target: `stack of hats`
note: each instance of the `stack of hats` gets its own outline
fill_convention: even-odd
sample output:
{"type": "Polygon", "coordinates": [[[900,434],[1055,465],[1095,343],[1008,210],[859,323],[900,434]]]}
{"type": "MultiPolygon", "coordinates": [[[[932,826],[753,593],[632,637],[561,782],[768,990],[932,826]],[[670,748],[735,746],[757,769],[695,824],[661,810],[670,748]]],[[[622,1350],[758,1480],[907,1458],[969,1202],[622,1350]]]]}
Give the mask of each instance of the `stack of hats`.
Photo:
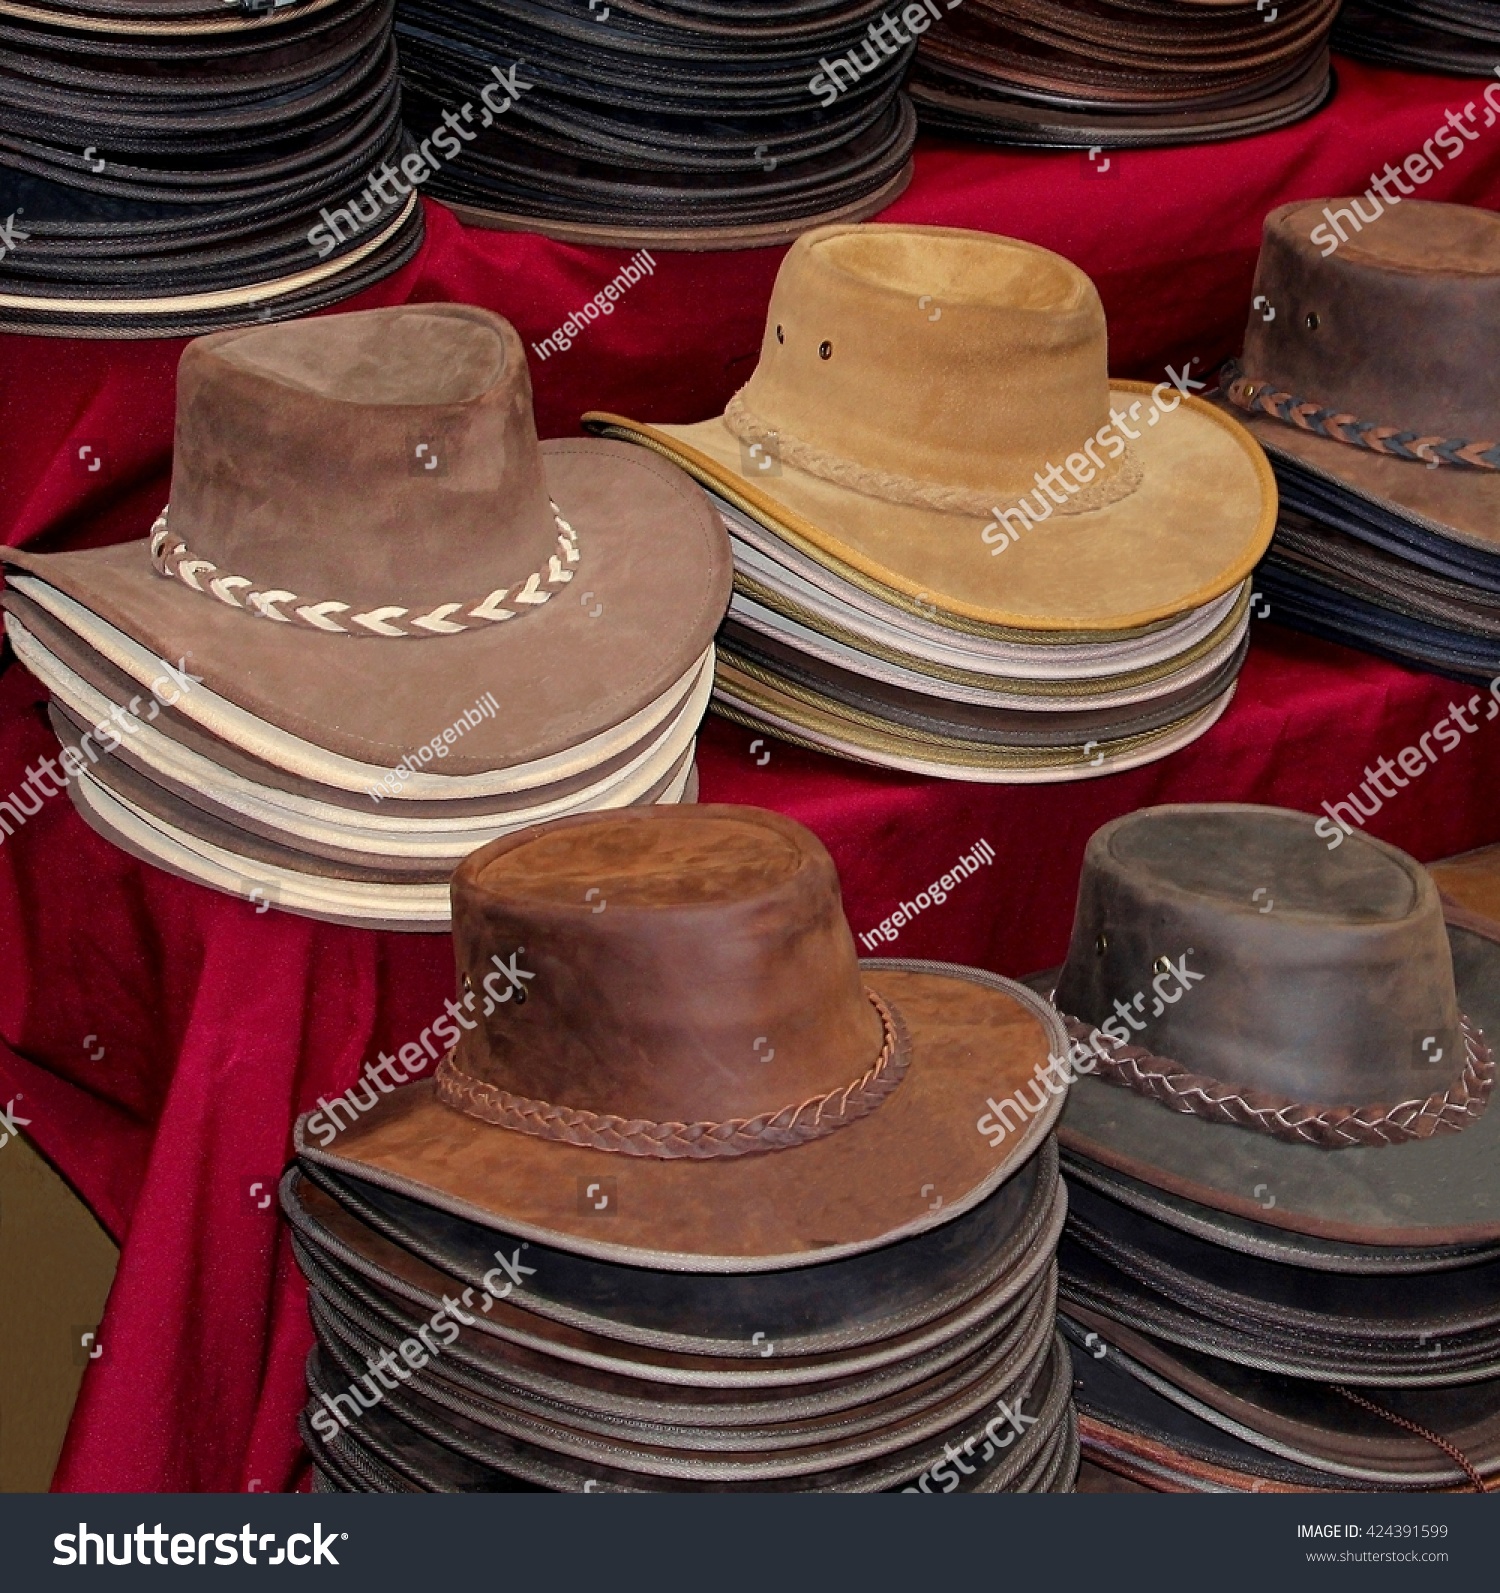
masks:
{"type": "Polygon", "coordinates": [[[7,549],[6,630],[19,657],[51,691],[65,774],[53,773],[91,825],[140,858],[253,901],[336,921],[419,930],[447,927],[449,874],[463,856],[494,836],[563,813],[691,797],[694,739],[712,685],[713,634],[726,604],[732,564],[724,533],[701,492],[676,469],[621,445],[577,440],[538,444],[523,346],[512,327],[492,312],[426,304],[218,333],[189,344],[180,362],[172,500],[146,540],[96,550],[38,555],[7,549]]]}
{"type": "Polygon", "coordinates": [[[296,1127],[297,1162],[281,1184],[316,1328],[304,1430],[322,1488],[361,1491],[1070,1491],[1077,1464],[1070,1363],[1055,1324],[1055,1248],[1065,1213],[1052,1129],[1064,1094],[1047,1069],[1063,1038],[1055,1012],[1024,986],[951,964],[857,960],[830,856],[802,826],[760,809],[711,805],[573,818],[502,839],[465,861],[453,881],[460,1020],[435,1079],[323,1102],[296,1127]],[[978,1132],[990,1094],[1026,1089],[1033,1109],[1010,1135],[978,1132]]]}
{"type": "Polygon", "coordinates": [[[934,130],[993,143],[1061,148],[1171,145],[1243,138],[1285,125],[1313,113],[1331,92],[1328,40],[1340,0],[1259,0],[1097,0],[1084,7],[1067,0],[966,0],[921,42],[909,87],[922,124],[934,130]]]}
{"type": "Polygon", "coordinates": [[[1277,621],[1411,665],[1486,683],[1500,670],[1500,379],[1487,352],[1500,332],[1500,217],[1487,210],[1401,198],[1386,169],[1379,196],[1305,201],[1280,207],[1267,218],[1243,358],[1224,372],[1225,408],[1243,418],[1271,457],[1281,490],[1281,523],[1258,582],[1277,621]]]}
{"type": "MultiPolygon", "coordinates": [[[[1054,996],[1072,1037],[1075,1079],[1060,1132],[1071,1207],[1061,1255],[1061,1294],[1077,1368],[1086,1455],[1159,1490],[1454,1490],[1500,1486],[1500,1110],[1491,1099],[1495,1066],[1483,1034],[1500,1024],[1500,919],[1445,911],[1434,877],[1396,848],[1300,812],[1235,805],[1146,809],[1109,824],[1089,842],[1071,944],[1054,996]]],[[[1500,897],[1500,855],[1460,862],[1454,891],[1492,910],[1500,897]]]]}
{"type": "Polygon", "coordinates": [[[1500,39],[1500,5],[1493,0],[1346,0],[1333,35],[1334,47],[1341,52],[1372,63],[1421,71],[1489,78],[1495,70],[1500,39]]]}
{"type": "Polygon", "coordinates": [[[1062,780],[1109,773],[1163,756],[1201,735],[1226,708],[1247,646],[1248,577],[1272,535],[1276,497],[1269,465],[1245,430],[1177,385],[1110,380],[1104,314],[1092,282],[1068,260],[1024,242],[954,229],[884,225],[819,228],[794,243],[777,274],[758,369],[721,416],[695,425],[649,425],[602,413],[584,417],[596,432],[636,441],[683,466],[713,493],[735,549],[735,595],[721,641],[716,708],[743,725],[868,764],[975,781],[1062,780]]]}
{"type": "Polygon", "coordinates": [[[430,186],[469,223],[542,232],[577,242],[698,249],[782,244],[810,225],[872,215],[896,197],[909,181],[916,117],[899,86],[915,46],[912,34],[870,0],[609,0],[399,0],[397,23],[408,127],[415,139],[461,145],[430,186]]]}
{"type": "Polygon", "coordinates": [[[63,336],[177,336],[302,314],[342,299],[388,274],[411,257],[422,239],[421,204],[397,170],[403,151],[390,0],[242,1],[228,10],[221,0],[82,0],[65,6],[0,6],[0,329],[63,336]],[[333,235],[317,234],[321,207],[360,204],[359,221],[333,235]]]}

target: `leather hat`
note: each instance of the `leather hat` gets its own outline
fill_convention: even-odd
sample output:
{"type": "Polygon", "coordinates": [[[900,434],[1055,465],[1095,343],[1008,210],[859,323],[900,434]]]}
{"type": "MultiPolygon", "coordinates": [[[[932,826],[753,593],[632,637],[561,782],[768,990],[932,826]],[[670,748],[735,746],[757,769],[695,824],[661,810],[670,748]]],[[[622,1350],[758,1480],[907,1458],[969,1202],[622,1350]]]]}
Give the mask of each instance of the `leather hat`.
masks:
{"type": "Polygon", "coordinates": [[[1060,1134],[1069,1152],[1196,1203],[1298,1233],[1361,1245],[1462,1246],[1500,1238],[1500,1198],[1491,1173],[1500,1115],[1487,1109],[1494,1068],[1483,1035],[1500,1021],[1500,930],[1480,934],[1445,921],[1433,878],[1407,855],[1356,830],[1331,846],[1310,815],[1234,804],[1151,808],[1107,824],[1089,843],[1068,960],[1054,982],[1079,1072],[1060,1134]]]}
{"type": "Polygon", "coordinates": [[[422,239],[422,206],[411,191],[370,190],[368,211],[319,251],[314,236],[320,209],[356,201],[369,176],[411,148],[402,129],[390,0],[303,0],[298,5],[225,7],[200,1],[39,7],[0,2],[0,212],[23,215],[25,244],[0,262],[0,328],[46,335],[109,337],[194,335],[229,326],[307,314],[378,280],[411,258],[422,239]]]}
{"type": "MultiPolygon", "coordinates": [[[[511,1238],[305,1160],[282,1181],[297,1261],[310,1284],[313,1322],[329,1379],[310,1364],[310,1425],[342,1459],[379,1444],[369,1413],[349,1425],[344,1421],[364,1363],[397,1346],[451,1299],[462,1323],[444,1355],[392,1392],[399,1422],[414,1424],[433,1444],[424,1473],[432,1486],[450,1490],[455,1455],[479,1461],[494,1473],[481,1487],[503,1490],[509,1477],[555,1488],[785,1488],[856,1492],[913,1482],[941,1456],[944,1438],[975,1459],[966,1489],[1026,1488],[1033,1455],[1070,1427],[1066,1394],[1053,1374],[1054,1251],[1064,1203],[1050,1140],[1000,1190],[953,1222],[878,1249],[804,1268],[727,1276],[692,1275],[598,1260],[511,1238]],[[977,1437],[996,1396],[1032,1406],[1031,1447],[977,1437]]],[[[379,1489],[392,1483],[346,1477],[342,1486],[379,1489]]],[[[1066,1487],[1072,1470],[1060,1465],[1051,1485],[1066,1487]]]]}
{"type": "Polygon", "coordinates": [[[1492,78],[1500,36],[1500,16],[1491,0],[1345,0],[1334,29],[1333,44],[1340,53],[1382,66],[1481,78],[1492,78]]]}
{"type": "Polygon", "coordinates": [[[828,853],[801,825],[756,808],[650,808],[568,819],[503,838],[466,859],[453,880],[455,944],[460,991],[489,997],[490,1014],[460,1035],[433,1082],[398,1090],[333,1138],[300,1119],[296,1147],[305,1158],[503,1231],[589,1256],[681,1271],[738,1272],[809,1266],[949,1223],[1009,1179],[1047,1135],[1059,1105],[1039,1081],[1063,1034],[1055,1014],[1024,988],[977,971],[858,963],[828,853]],[[977,1127],[990,1094],[1028,1089],[1035,1106],[1024,1127],[997,1149],[977,1127]],[[513,1001],[497,987],[496,963],[517,969],[513,1001]]]}
{"type": "Polygon", "coordinates": [[[1061,1326],[1072,1347],[1084,1454],[1110,1470],[1139,1481],[1153,1491],[1273,1492],[1472,1491],[1500,1475],[1500,1380],[1421,1390],[1381,1389],[1375,1401],[1355,1390],[1244,1368],[1147,1337],[1083,1307],[1071,1307],[1061,1326]]]}
{"type": "Polygon", "coordinates": [[[498,120],[485,116],[464,153],[436,176],[431,189],[471,225],[538,231],[576,243],[690,249],[755,247],[787,242],[809,226],[870,216],[894,200],[909,182],[917,120],[900,84],[915,44],[907,33],[882,26],[883,0],[822,0],[796,5],[739,0],[733,6],[626,3],[592,12],[568,0],[403,0],[397,22],[408,125],[414,130],[438,126],[455,90],[518,62],[526,88],[498,120]],[[815,87],[831,57],[837,78],[826,90],[815,87]]]}
{"type": "MultiPolygon", "coordinates": [[[[1241,363],[1226,370],[1226,398],[1279,465],[1350,504],[1363,521],[1382,512],[1403,522],[1400,538],[1453,543],[1493,564],[1500,513],[1500,376],[1484,353],[1500,332],[1500,215],[1478,208],[1398,198],[1392,205],[1369,193],[1357,198],[1305,200],[1280,206],[1267,216],[1241,363]]],[[[1366,538],[1391,546],[1389,535],[1366,538]]]]}
{"type": "Polygon", "coordinates": [[[1287,124],[1315,110],[1331,90],[1327,42],[1339,0],[1284,0],[1269,11],[1248,0],[1095,0],[1083,7],[1063,0],[967,0],[922,39],[909,87],[924,126],[1002,144],[1143,146],[1238,138],[1287,124]]]}
{"type": "Polygon", "coordinates": [[[13,587],[145,691],[169,659],[199,680],[172,708],[219,741],[306,778],[360,792],[491,689],[505,704],[447,748],[441,776],[421,771],[403,796],[493,795],[567,779],[639,742],[640,725],[702,668],[727,599],[731,563],[724,533],[700,492],[678,472],[636,450],[588,439],[537,443],[524,351],[512,327],[493,313],[466,306],[416,305],[215,334],[189,345],[181,358],[172,499],[147,541],[51,555],[4,549],[13,587]],[[482,777],[481,789],[452,789],[463,777],[482,777]]]}
{"type": "Polygon", "coordinates": [[[713,491],[763,521],[793,546],[962,629],[1005,626],[1053,641],[1144,626],[1218,599],[1245,578],[1269,542],[1277,502],[1269,466],[1246,432],[1194,397],[1108,377],[1104,311],[1090,279],[1068,260],[1028,243],[946,227],[832,226],[803,235],[783,259],[771,297],[759,365],[722,416],[694,425],[649,425],[599,413],[584,418],[593,430],[637,440],[681,464],[713,491]],[[1001,524],[1027,523],[1015,506],[1034,497],[1045,532],[1019,535],[995,558],[1001,524]],[[1044,497],[1038,479],[1067,465],[1078,483],[1044,497]]]}

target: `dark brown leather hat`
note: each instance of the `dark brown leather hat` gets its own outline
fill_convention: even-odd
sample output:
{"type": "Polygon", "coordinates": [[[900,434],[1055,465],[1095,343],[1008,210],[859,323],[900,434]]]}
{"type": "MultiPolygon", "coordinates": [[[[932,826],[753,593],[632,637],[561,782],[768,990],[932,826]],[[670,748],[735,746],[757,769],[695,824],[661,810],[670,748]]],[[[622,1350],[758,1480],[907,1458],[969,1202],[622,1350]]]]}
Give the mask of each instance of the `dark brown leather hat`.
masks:
{"type": "Polygon", "coordinates": [[[1306,200],[1284,205],[1267,215],[1242,363],[1226,372],[1226,396],[1274,458],[1405,518],[1490,552],[1500,546],[1500,376],[1488,354],[1500,332],[1500,217],[1490,210],[1400,198],[1390,205],[1371,192],[1357,198],[1306,200]]]}
{"type": "Polygon", "coordinates": [[[1500,1194],[1492,1174],[1500,1114],[1486,1109],[1494,1070],[1482,1033],[1500,1020],[1500,944],[1444,922],[1438,893],[1428,873],[1403,853],[1357,831],[1330,846],[1310,815],[1242,804],[1149,808],[1111,823],[1090,840],[1068,961],[1057,980],[1055,1002],[1067,1017],[1079,1071],[1060,1133],[1068,1150],[1194,1201],[1307,1234],[1361,1244],[1456,1245],[1500,1237],[1500,1194]]]}
{"type": "Polygon", "coordinates": [[[821,1262],[939,1226],[975,1205],[1021,1166],[1050,1131],[1061,1097],[1038,1082],[1063,1041],[1058,1018],[1025,988],[972,970],[857,962],[831,859],[813,834],[786,818],[749,807],[637,809],[540,825],[481,848],[457,872],[453,893],[459,986],[489,1007],[444,1061],[436,1081],[398,1090],[321,1149],[299,1122],[296,1147],[310,1159],[512,1234],[583,1254],[688,1272],[762,1271],[821,1262]],[[1028,1090],[1036,1108],[1008,1137],[982,1131],[988,1096],[1028,1090]]]}
{"type": "Polygon", "coordinates": [[[665,696],[706,657],[727,603],[732,565],[726,535],[703,494],[681,471],[634,448],[584,439],[537,443],[524,350],[511,325],[489,311],[461,305],[411,305],[214,334],[187,346],[181,362],[172,501],[147,541],[55,555],[3,550],[14,586],[146,689],[164,660],[181,661],[203,686],[181,696],[181,712],[216,737],[303,773],[325,752],[378,773],[452,721],[487,687],[505,706],[453,745],[443,773],[463,776],[562,759],[547,777],[566,778],[591,764],[590,743],[665,696]]]}

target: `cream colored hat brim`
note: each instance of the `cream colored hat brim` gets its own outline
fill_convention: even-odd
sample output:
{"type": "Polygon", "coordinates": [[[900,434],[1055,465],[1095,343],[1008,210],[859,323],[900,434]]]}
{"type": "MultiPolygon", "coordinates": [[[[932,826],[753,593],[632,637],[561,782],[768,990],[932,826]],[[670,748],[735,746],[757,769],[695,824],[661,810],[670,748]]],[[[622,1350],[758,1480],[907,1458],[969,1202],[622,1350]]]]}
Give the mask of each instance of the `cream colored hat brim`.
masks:
{"type": "MultiPolygon", "coordinates": [[[[401,858],[459,858],[503,833],[579,812],[630,805],[642,799],[677,767],[695,737],[713,687],[711,659],[696,667],[698,681],[664,731],[653,731],[636,756],[602,780],[547,802],[545,789],[529,807],[446,819],[404,815],[393,798],[370,804],[368,812],[330,804],[255,783],[197,753],[147,723],[137,723],[115,757],[125,752],[143,774],[172,791],[199,792],[223,817],[243,820],[259,834],[341,850],[363,861],[373,852],[401,858]]],[[[62,706],[84,724],[105,724],[115,704],[55,657],[11,615],[6,616],[6,630],[19,659],[62,706]]]]}
{"type": "MultiPolygon", "coordinates": [[[[279,909],[328,921],[356,926],[414,931],[447,931],[451,924],[448,884],[374,884],[303,873],[238,855],[194,836],[126,802],[84,772],[68,787],[78,809],[93,829],[131,855],[187,879],[245,899],[256,886],[279,909]]],[[[695,765],[689,756],[681,772],[659,799],[661,805],[681,802],[692,780],[695,765]]]]}

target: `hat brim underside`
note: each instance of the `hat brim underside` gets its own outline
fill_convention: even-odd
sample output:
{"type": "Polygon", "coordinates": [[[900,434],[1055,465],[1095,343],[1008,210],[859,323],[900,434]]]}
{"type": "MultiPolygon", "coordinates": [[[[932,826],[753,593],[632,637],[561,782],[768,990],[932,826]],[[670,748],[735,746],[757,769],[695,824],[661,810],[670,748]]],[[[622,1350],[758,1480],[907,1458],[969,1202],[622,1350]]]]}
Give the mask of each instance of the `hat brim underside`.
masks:
{"type": "MultiPolygon", "coordinates": [[[[690,426],[649,426],[604,413],[584,417],[593,430],[634,437],[674,459],[706,485],[741,503],[803,551],[968,621],[1020,631],[1084,635],[1146,626],[1210,603],[1248,576],[1270,542],[1278,506],[1274,476],[1262,452],[1244,429],[1203,401],[1188,396],[1153,427],[1144,424],[1150,384],[1112,380],[1110,404],[1126,413],[1136,403],[1141,437],[1130,445],[1143,471],[1140,485],[1123,499],[1088,513],[1053,515],[1021,534],[1000,553],[981,539],[988,516],[948,513],[869,497],[778,461],[778,473],[755,481],[742,471],[741,441],[717,418],[690,426]]],[[[1016,499],[997,497],[995,508],[1011,509],[1016,499]]]]}
{"type": "MultiPolygon", "coordinates": [[[[254,797],[298,815],[411,834],[432,823],[456,829],[506,814],[549,816],[537,803],[562,802],[623,778],[692,705],[690,696],[677,705],[670,696],[663,708],[671,710],[659,724],[649,713],[636,741],[621,740],[621,749],[555,781],[519,784],[484,796],[408,797],[401,777],[376,788],[387,794],[389,818],[372,804],[368,787],[353,789],[303,777],[229,742],[173,709],[152,704],[130,676],[112,665],[65,624],[11,586],[5,591],[5,633],[20,659],[51,693],[53,714],[63,711],[81,731],[99,724],[115,705],[126,706],[134,699],[147,717],[113,754],[173,790],[179,783],[189,797],[254,797]]],[[[467,788],[462,780],[449,783],[459,793],[467,788]]]]}
{"type": "MultiPolygon", "coordinates": [[[[191,832],[132,803],[86,772],[68,786],[69,797],[83,821],[106,841],[135,859],[178,877],[253,902],[258,913],[270,908],[353,927],[416,932],[447,932],[451,926],[450,888],[446,879],[437,883],[405,883],[391,877],[374,881],[308,871],[309,859],[282,851],[279,856],[238,829],[221,834],[222,845],[204,837],[201,823],[191,832]]],[[[696,801],[696,766],[688,757],[655,800],[662,805],[696,801]]]]}
{"type": "MultiPolygon", "coordinates": [[[[1330,1150],[1168,1110],[1149,1098],[1090,1076],[1075,1081],[1058,1132],[1065,1149],[1177,1196],[1270,1226],[1329,1240],[1372,1246],[1449,1246],[1500,1240],[1500,1103],[1493,1102],[1462,1130],[1402,1144],[1330,1150]]],[[[1500,1036],[1500,943],[1449,924],[1460,1010],[1494,1043],[1500,1036]]]]}
{"type": "MultiPolygon", "coordinates": [[[[208,690],[271,726],[341,757],[385,769],[453,723],[486,691],[493,691],[502,712],[460,735],[444,762],[446,775],[475,774],[557,756],[631,718],[670,690],[708,646],[728,603],[732,563],[723,527],[693,483],[638,449],[592,439],[542,443],[548,490],[579,535],[580,557],[571,585],[529,614],[463,635],[397,640],[330,635],[254,617],[155,573],[144,542],[49,555],[0,549],[0,563],[43,580],[89,612],[77,620],[80,635],[110,657],[110,646],[88,628],[91,615],[164,660],[185,660],[208,690]]],[[[178,707],[191,717],[197,707],[189,690],[178,707]]]]}
{"type": "MultiPolygon", "coordinates": [[[[944,1342],[934,1326],[961,1312],[976,1321],[1023,1292],[1054,1256],[1066,1207],[1055,1143],[1049,1140],[994,1195],[940,1228],[859,1255],[807,1267],[751,1274],[692,1274],[626,1267],[530,1243],[527,1288],[493,1307],[492,1330],[525,1325],[528,1337],[558,1344],[562,1333],[593,1335],[601,1341],[582,1350],[627,1359],[634,1351],[659,1352],[653,1376],[694,1399],[701,1357],[711,1357],[747,1387],[776,1386],[789,1358],[845,1353],[899,1338],[944,1342]],[[756,1330],[777,1344],[777,1369],[762,1367],[756,1330]]],[[[443,1279],[478,1286],[493,1265],[497,1233],[436,1208],[315,1167],[293,1166],[281,1183],[281,1203],[300,1240],[382,1288],[420,1305],[443,1279]]]]}
{"type": "Polygon", "coordinates": [[[1192,743],[1214,726],[1234,697],[1233,682],[1208,705],[1162,728],[1142,734],[1051,748],[983,748],[980,743],[948,743],[899,735],[890,727],[853,719],[804,693],[794,696],[773,682],[752,679],[721,658],[716,669],[714,712],[748,728],[768,730],[782,740],[851,761],[929,776],[981,783],[1057,783],[1106,776],[1158,760],[1192,743]]]}
{"type": "Polygon", "coordinates": [[[430,1082],[411,1085],[391,1094],[321,1151],[298,1122],[295,1149],[308,1160],[422,1200],[486,1226],[588,1256],[674,1271],[732,1273],[806,1266],[857,1253],[939,1226],[974,1206],[1026,1162],[1053,1126],[1061,1098],[1050,1096],[1020,1130],[994,1148],[975,1125],[987,1112],[986,1100],[1032,1084],[1034,1071],[1065,1046],[1061,1024],[1048,1006],[1026,989],[975,970],[932,972],[921,963],[874,961],[862,964],[867,984],[899,1009],[911,1035],[912,1061],[899,1087],[868,1115],[818,1140],[785,1150],[705,1160],[658,1160],[577,1147],[491,1126],[440,1104],[430,1082]],[[590,1183],[609,1193],[612,1203],[601,1212],[586,1195],[590,1183]]]}
{"type": "MultiPolygon", "coordinates": [[[[1086,1311],[1064,1308],[1079,1326],[1063,1328],[1075,1345],[1074,1364],[1081,1378],[1080,1405],[1086,1420],[1103,1422],[1105,1440],[1144,1441],[1145,1456],[1192,1476],[1202,1476],[1206,1467],[1219,1467],[1251,1477],[1278,1479],[1292,1489],[1462,1488],[1462,1474],[1427,1440],[1373,1418],[1335,1392],[1303,1380],[1265,1375],[1200,1356],[1184,1356],[1173,1348],[1086,1311]],[[1076,1349],[1085,1328],[1109,1347],[1102,1367],[1076,1349]]],[[[1449,1422],[1437,1422],[1485,1475],[1500,1471],[1500,1423],[1493,1414],[1498,1382],[1467,1386],[1462,1395],[1485,1413],[1458,1433],[1449,1422]]]]}
{"type": "Polygon", "coordinates": [[[1395,515],[1414,518],[1428,529],[1490,554],[1500,554],[1500,472],[1437,465],[1434,469],[1414,461],[1402,460],[1304,431],[1272,417],[1242,411],[1221,402],[1221,407],[1249,430],[1273,458],[1299,467],[1395,515]]]}

